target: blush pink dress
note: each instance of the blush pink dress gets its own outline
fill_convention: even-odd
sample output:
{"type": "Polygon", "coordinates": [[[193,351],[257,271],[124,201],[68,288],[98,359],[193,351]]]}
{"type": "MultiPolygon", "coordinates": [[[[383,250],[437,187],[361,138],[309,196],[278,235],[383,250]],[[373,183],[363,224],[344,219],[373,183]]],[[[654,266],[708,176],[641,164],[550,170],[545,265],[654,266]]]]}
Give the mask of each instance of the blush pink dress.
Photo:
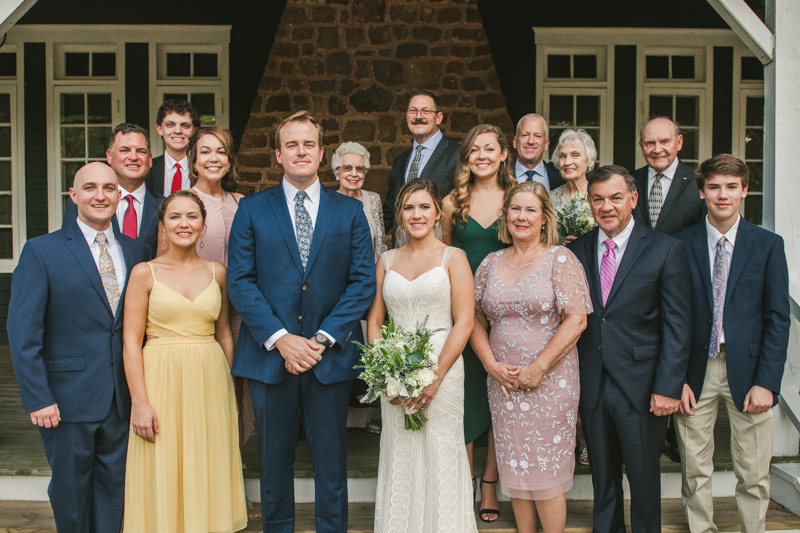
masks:
{"type": "MultiPolygon", "coordinates": [[[[496,381],[488,376],[488,392],[493,426],[501,489],[508,497],[532,500],[548,500],[571,489],[575,461],[574,452],[580,387],[577,349],[573,349],[549,370],[539,386],[527,392],[510,392],[511,399],[506,399],[496,381]]],[[[505,250],[494,252],[484,259],[475,274],[476,306],[484,312],[490,324],[490,344],[497,360],[512,365],[524,366],[532,363],[551,341],[562,321],[561,313],[574,314],[590,314],[593,310],[583,267],[571,251],[561,246],[555,246],[534,262],[519,266],[508,265],[504,257],[505,250]]]]}

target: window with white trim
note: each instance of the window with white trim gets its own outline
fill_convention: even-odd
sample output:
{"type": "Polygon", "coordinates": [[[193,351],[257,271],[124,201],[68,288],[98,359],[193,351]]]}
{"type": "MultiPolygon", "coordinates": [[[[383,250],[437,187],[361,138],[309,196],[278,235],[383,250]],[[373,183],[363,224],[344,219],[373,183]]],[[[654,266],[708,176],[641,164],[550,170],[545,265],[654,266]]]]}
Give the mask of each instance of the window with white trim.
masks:
{"type": "Polygon", "coordinates": [[[6,45],[0,53],[0,272],[12,272],[15,266],[25,238],[24,179],[24,164],[22,154],[23,133],[22,128],[22,110],[18,107],[17,96],[21,88],[22,80],[17,78],[17,73],[21,67],[21,56],[18,63],[17,50],[15,46],[6,45]]]}

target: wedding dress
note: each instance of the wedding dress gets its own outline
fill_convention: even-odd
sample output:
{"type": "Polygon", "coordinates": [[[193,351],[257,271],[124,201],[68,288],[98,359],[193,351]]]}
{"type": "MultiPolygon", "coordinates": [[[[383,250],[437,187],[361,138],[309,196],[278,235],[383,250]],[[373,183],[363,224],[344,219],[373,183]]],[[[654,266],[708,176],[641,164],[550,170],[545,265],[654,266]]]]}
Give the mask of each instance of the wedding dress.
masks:
{"type": "MultiPolygon", "coordinates": [[[[374,529],[376,533],[460,533],[477,531],[470,471],[464,443],[463,417],[464,413],[464,361],[460,356],[447,373],[429,407],[422,410],[429,420],[420,431],[405,430],[403,408],[381,400],[382,427],[374,529]]],[[[430,339],[437,358],[453,325],[449,275],[444,267],[456,248],[448,247],[445,251],[440,265],[411,280],[390,269],[394,251],[385,252],[381,257],[386,273],[383,285],[383,296],[387,309],[397,325],[413,331],[426,317],[429,330],[443,328],[430,339]]]]}

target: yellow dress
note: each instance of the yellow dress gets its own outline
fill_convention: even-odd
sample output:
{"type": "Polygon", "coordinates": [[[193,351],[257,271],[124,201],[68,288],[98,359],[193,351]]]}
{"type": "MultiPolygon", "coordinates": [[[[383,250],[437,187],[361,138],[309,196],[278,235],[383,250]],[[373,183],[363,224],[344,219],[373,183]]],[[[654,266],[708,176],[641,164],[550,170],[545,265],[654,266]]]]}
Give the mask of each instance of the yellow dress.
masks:
{"type": "Polygon", "coordinates": [[[154,443],[147,442],[130,431],[125,492],[124,533],[229,533],[246,528],[247,518],[240,453],[238,446],[238,424],[233,382],[223,350],[214,337],[215,327],[221,308],[221,292],[215,278],[192,302],[157,280],[153,271],[153,286],[150,294],[146,333],[160,338],[148,340],[143,350],[144,377],[148,400],[157,415],[159,430],[154,443]]]}

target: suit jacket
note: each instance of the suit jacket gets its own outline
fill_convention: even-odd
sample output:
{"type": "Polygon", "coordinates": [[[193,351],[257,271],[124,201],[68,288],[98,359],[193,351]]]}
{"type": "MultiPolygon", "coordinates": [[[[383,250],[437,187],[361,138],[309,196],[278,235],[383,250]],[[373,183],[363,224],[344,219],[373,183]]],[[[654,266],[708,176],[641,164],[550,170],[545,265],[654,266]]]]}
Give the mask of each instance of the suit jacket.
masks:
{"type": "Polygon", "coordinates": [[[321,186],[320,203],[307,265],[304,272],[283,188],[279,185],[241,200],[230,231],[228,266],[229,292],[232,304],[243,318],[232,369],[233,374],[271,384],[280,384],[286,376],[284,360],[277,349],[267,351],[263,345],[274,334],[285,327],[288,333],[310,338],[322,329],[336,340],[335,344],[323,352],[322,359],[312,370],[323,385],[354,379],[360,371],[353,369],[361,354],[353,341],[363,342],[360,320],[373,300],[376,286],[374,257],[369,227],[361,202],[321,186]]]}
{"type": "MultiPolygon", "coordinates": [[[[64,422],[96,422],[106,418],[115,395],[120,417],[129,418],[131,401],[124,370],[122,348],[123,305],[127,280],[120,297],[116,317],[112,312],[104,290],[99,272],[85,238],[77,224],[71,224],[55,232],[29,240],[25,245],[13,275],[7,327],[14,367],[25,410],[31,412],[57,403],[64,422]]],[[[124,236],[114,227],[115,237],[123,252],[128,276],[136,264],[148,260],[150,253],[146,245],[124,236]]]]}
{"type": "MultiPolygon", "coordinates": [[[[156,255],[158,243],[158,223],[157,212],[164,198],[164,196],[148,186],[146,190],[145,199],[142,211],[142,220],[140,226],[137,240],[147,245],[151,254],[148,260],[153,259],[156,255]]],[[[62,229],[70,225],[76,224],[78,214],[77,207],[71,199],[67,197],[67,200],[62,221],[62,229]]],[[[116,213],[112,218],[112,225],[116,233],[121,232],[116,213]]]]}
{"type": "MultiPolygon", "coordinates": [[[[668,194],[662,204],[662,208],[657,221],[655,229],[663,233],[673,236],[687,228],[696,224],[703,219],[707,211],[705,203],[700,197],[694,176],[695,169],[679,160],[668,194]]],[[[648,165],[633,172],[639,194],[638,203],[633,213],[636,222],[648,228],[652,227],[649,215],[649,200],[648,165]]]]}
{"type": "MultiPolygon", "coordinates": [[[[443,136],[431,155],[418,178],[429,180],[436,184],[443,199],[453,188],[453,178],[458,162],[458,155],[460,144],[450,140],[443,136]]],[[[395,225],[395,203],[399,192],[405,183],[406,171],[413,148],[410,148],[394,160],[390,174],[388,191],[383,207],[385,231],[394,233],[395,225]]]]}
{"type": "Polygon", "coordinates": [[[684,245],[678,240],[635,223],[626,250],[618,267],[605,308],[602,304],[597,250],[599,230],[596,228],[568,245],[582,263],[587,274],[594,311],[588,318],[588,324],[578,342],[581,388],[580,407],[592,410],[597,404],[603,371],[607,372],[620,387],[635,410],[641,413],[648,412],[652,393],[680,399],[685,379],[692,325],[691,293],[688,282],[689,268],[684,245]]]}
{"type": "MultiPolygon", "coordinates": [[[[544,162],[547,173],[550,189],[551,191],[557,188],[566,183],[566,181],[561,174],[561,172],[556,168],[554,164],[548,162],[544,162]]],[[[515,173],[516,163],[516,158],[511,163],[512,174],[515,173]]]]}
{"type": "MultiPolygon", "coordinates": [[[[774,392],[773,405],[777,403],[787,354],[790,325],[790,311],[788,293],[788,271],[782,238],[741,218],[736,237],[727,285],[723,315],[728,381],[732,398],[738,410],[743,411],[744,399],[752,386],[758,385],[774,392]]],[[[698,400],[702,391],[707,365],[713,315],[713,302],[707,228],[704,220],[676,236],[686,245],[691,273],[694,323],[686,380],[698,400]]]]}
{"type": "Polygon", "coordinates": [[[163,155],[153,158],[151,168],[145,180],[145,183],[148,189],[155,191],[163,195],[164,187],[165,164],[163,155]]]}

